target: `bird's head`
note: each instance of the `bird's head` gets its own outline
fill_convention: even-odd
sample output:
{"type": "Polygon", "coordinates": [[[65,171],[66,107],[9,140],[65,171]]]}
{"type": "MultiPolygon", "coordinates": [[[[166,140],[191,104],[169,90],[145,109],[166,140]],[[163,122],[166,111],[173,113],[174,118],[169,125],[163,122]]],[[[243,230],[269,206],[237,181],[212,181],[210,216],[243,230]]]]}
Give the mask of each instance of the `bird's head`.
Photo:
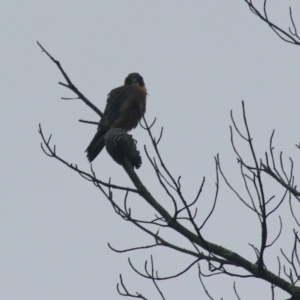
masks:
{"type": "Polygon", "coordinates": [[[130,73],[125,79],[124,85],[138,86],[143,87],[145,86],[143,78],[140,74],[136,73],[130,73]]]}

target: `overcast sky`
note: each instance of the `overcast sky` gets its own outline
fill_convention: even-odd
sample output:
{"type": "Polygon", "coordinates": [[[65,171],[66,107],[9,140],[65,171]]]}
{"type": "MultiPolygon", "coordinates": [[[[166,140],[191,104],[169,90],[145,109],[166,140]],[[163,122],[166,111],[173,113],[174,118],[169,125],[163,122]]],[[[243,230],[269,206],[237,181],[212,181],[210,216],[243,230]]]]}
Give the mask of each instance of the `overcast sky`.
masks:
{"type": "MultiPolygon", "coordinates": [[[[109,90],[123,84],[124,78],[131,72],[138,72],[143,76],[149,93],[146,116],[149,122],[157,117],[154,133],[158,135],[160,127],[164,126],[164,136],[160,146],[161,153],[174,176],[182,175],[183,192],[188,200],[194,197],[204,175],[206,183],[199,205],[199,223],[204,219],[212,204],[216,179],[214,157],[219,152],[224,170],[233,184],[243,193],[238,165],[230,144],[230,109],[234,112],[238,123],[242,126],[241,101],[245,101],[248,118],[258,156],[262,157],[268,148],[271,131],[276,128],[275,141],[277,154],[283,149],[285,157],[294,156],[298,176],[297,159],[300,153],[294,145],[300,142],[299,129],[299,108],[300,48],[282,41],[258,18],[251,13],[243,0],[213,1],[66,1],[14,1],[2,0],[0,6],[1,118],[0,134],[1,138],[0,259],[0,298],[5,300],[76,299],[121,299],[115,288],[121,272],[130,292],[139,291],[149,299],[160,299],[151,282],[141,278],[132,271],[127,262],[129,255],[140,271],[152,252],[160,276],[168,276],[181,271],[191,260],[171,251],[156,250],[117,254],[108,249],[107,242],[119,249],[152,244],[153,240],[119,218],[99,190],[57,161],[44,155],[40,148],[41,139],[37,131],[40,122],[46,135],[53,134],[52,142],[56,144],[58,155],[86,170],[90,170],[84,151],[95,133],[96,126],[79,123],[78,119],[98,121],[98,116],[81,101],[63,101],[59,97],[73,97],[72,93],[57,83],[63,79],[57,68],[38,47],[37,40],[61,63],[76,86],[96,105],[103,110],[109,90]]],[[[260,231],[256,216],[252,215],[221,182],[218,207],[203,232],[208,240],[238,252],[254,263],[256,257],[248,243],[259,245],[260,231]]],[[[196,266],[181,278],[159,283],[167,299],[206,299],[198,279],[196,266]]],[[[143,165],[137,172],[143,182],[163,206],[170,207],[170,201],[156,182],[155,175],[142,149],[145,143],[154,155],[146,132],[139,127],[133,132],[143,156],[143,165]]],[[[98,177],[125,186],[132,185],[123,170],[103,151],[93,164],[98,177]]],[[[270,285],[254,279],[236,280],[241,299],[270,299],[270,285]]],[[[291,231],[296,225],[289,215],[283,213],[284,233],[281,239],[266,255],[270,268],[276,273],[279,248],[291,249],[291,231]]],[[[292,1],[285,3],[278,0],[269,5],[270,18],[285,29],[290,25],[288,5],[294,6],[295,20],[300,25],[299,5],[292,1]]],[[[218,277],[206,279],[207,287],[215,299],[236,299],[232,288],[233,278],[218,277]]],[[[135,215],[140,218],[151,215],[152,211],[141,199],[132,197],[130,204],[135,215]]],[[[269,197],[276,192],[280,196],[283,191],[270,180],[265,185],[269,197]]],[[[271,221],[270,239],[276,235],[279,225],[277,213],[271,221]]],[[[247,148],[237,139],[241,151],[249,158],[247,148]]],[[[288,294],[278,292],[275,299],[286,299],[288,294]]],[[[173,232],[168,238],[179,241],[173,232]]]]}

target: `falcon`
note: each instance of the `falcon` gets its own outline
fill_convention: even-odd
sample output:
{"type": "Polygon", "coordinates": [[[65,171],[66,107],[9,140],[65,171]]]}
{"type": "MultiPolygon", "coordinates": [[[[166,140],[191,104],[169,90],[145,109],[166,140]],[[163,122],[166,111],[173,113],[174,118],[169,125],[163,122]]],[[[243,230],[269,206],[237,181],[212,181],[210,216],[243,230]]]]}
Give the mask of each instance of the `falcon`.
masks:
{"type": "Polygon", "coordinates": [[[127,132],[135,128],[143,116],[146,110],[146,102],[147,90],[146,90],[143,78],[139,73],[131,73],[125,78],[124,85],[114,89],[108,94],[107,103],[104,112],[104,117],[100,120],[96,134],[89,145],[86,150],[88,160],[91,162],[95,159],[105,146],[105,135],[110,129],[117,128],[123,129],[127,132]]]}

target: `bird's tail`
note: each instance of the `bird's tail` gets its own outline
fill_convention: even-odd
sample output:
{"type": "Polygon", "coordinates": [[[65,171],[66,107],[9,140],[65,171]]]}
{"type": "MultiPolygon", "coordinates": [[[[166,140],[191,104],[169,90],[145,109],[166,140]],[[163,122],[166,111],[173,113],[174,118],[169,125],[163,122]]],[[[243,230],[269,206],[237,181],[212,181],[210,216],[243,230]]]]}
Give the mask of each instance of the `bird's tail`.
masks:
{"type": "Polygon", "coordinates": [[[91,142],[87,148],[85,152],[87,153],[87,157],[90,163],[91,162],[98,156],[98,155],[102,150],[104,148],[105,142],[104,138],[107,131],[103,128],[99,129],[98,130],[91,142]]]}

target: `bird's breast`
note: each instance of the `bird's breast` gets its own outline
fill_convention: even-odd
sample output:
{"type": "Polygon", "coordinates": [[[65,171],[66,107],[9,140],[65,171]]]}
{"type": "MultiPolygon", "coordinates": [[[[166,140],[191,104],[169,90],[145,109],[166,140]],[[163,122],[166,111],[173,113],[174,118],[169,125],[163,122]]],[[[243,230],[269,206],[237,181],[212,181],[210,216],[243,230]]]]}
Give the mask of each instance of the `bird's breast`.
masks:
{"type": "Polygon", "coordinates": [[[142,87],[134,87],[131,92],[126,98],[120,110],[120,116],[112,125],[113,128],[121,128],[127,131],[129,131],[137,126],[139,121],[140,121],[146,110],[146,100],[147,92],[146,88],[142,87]]]}

